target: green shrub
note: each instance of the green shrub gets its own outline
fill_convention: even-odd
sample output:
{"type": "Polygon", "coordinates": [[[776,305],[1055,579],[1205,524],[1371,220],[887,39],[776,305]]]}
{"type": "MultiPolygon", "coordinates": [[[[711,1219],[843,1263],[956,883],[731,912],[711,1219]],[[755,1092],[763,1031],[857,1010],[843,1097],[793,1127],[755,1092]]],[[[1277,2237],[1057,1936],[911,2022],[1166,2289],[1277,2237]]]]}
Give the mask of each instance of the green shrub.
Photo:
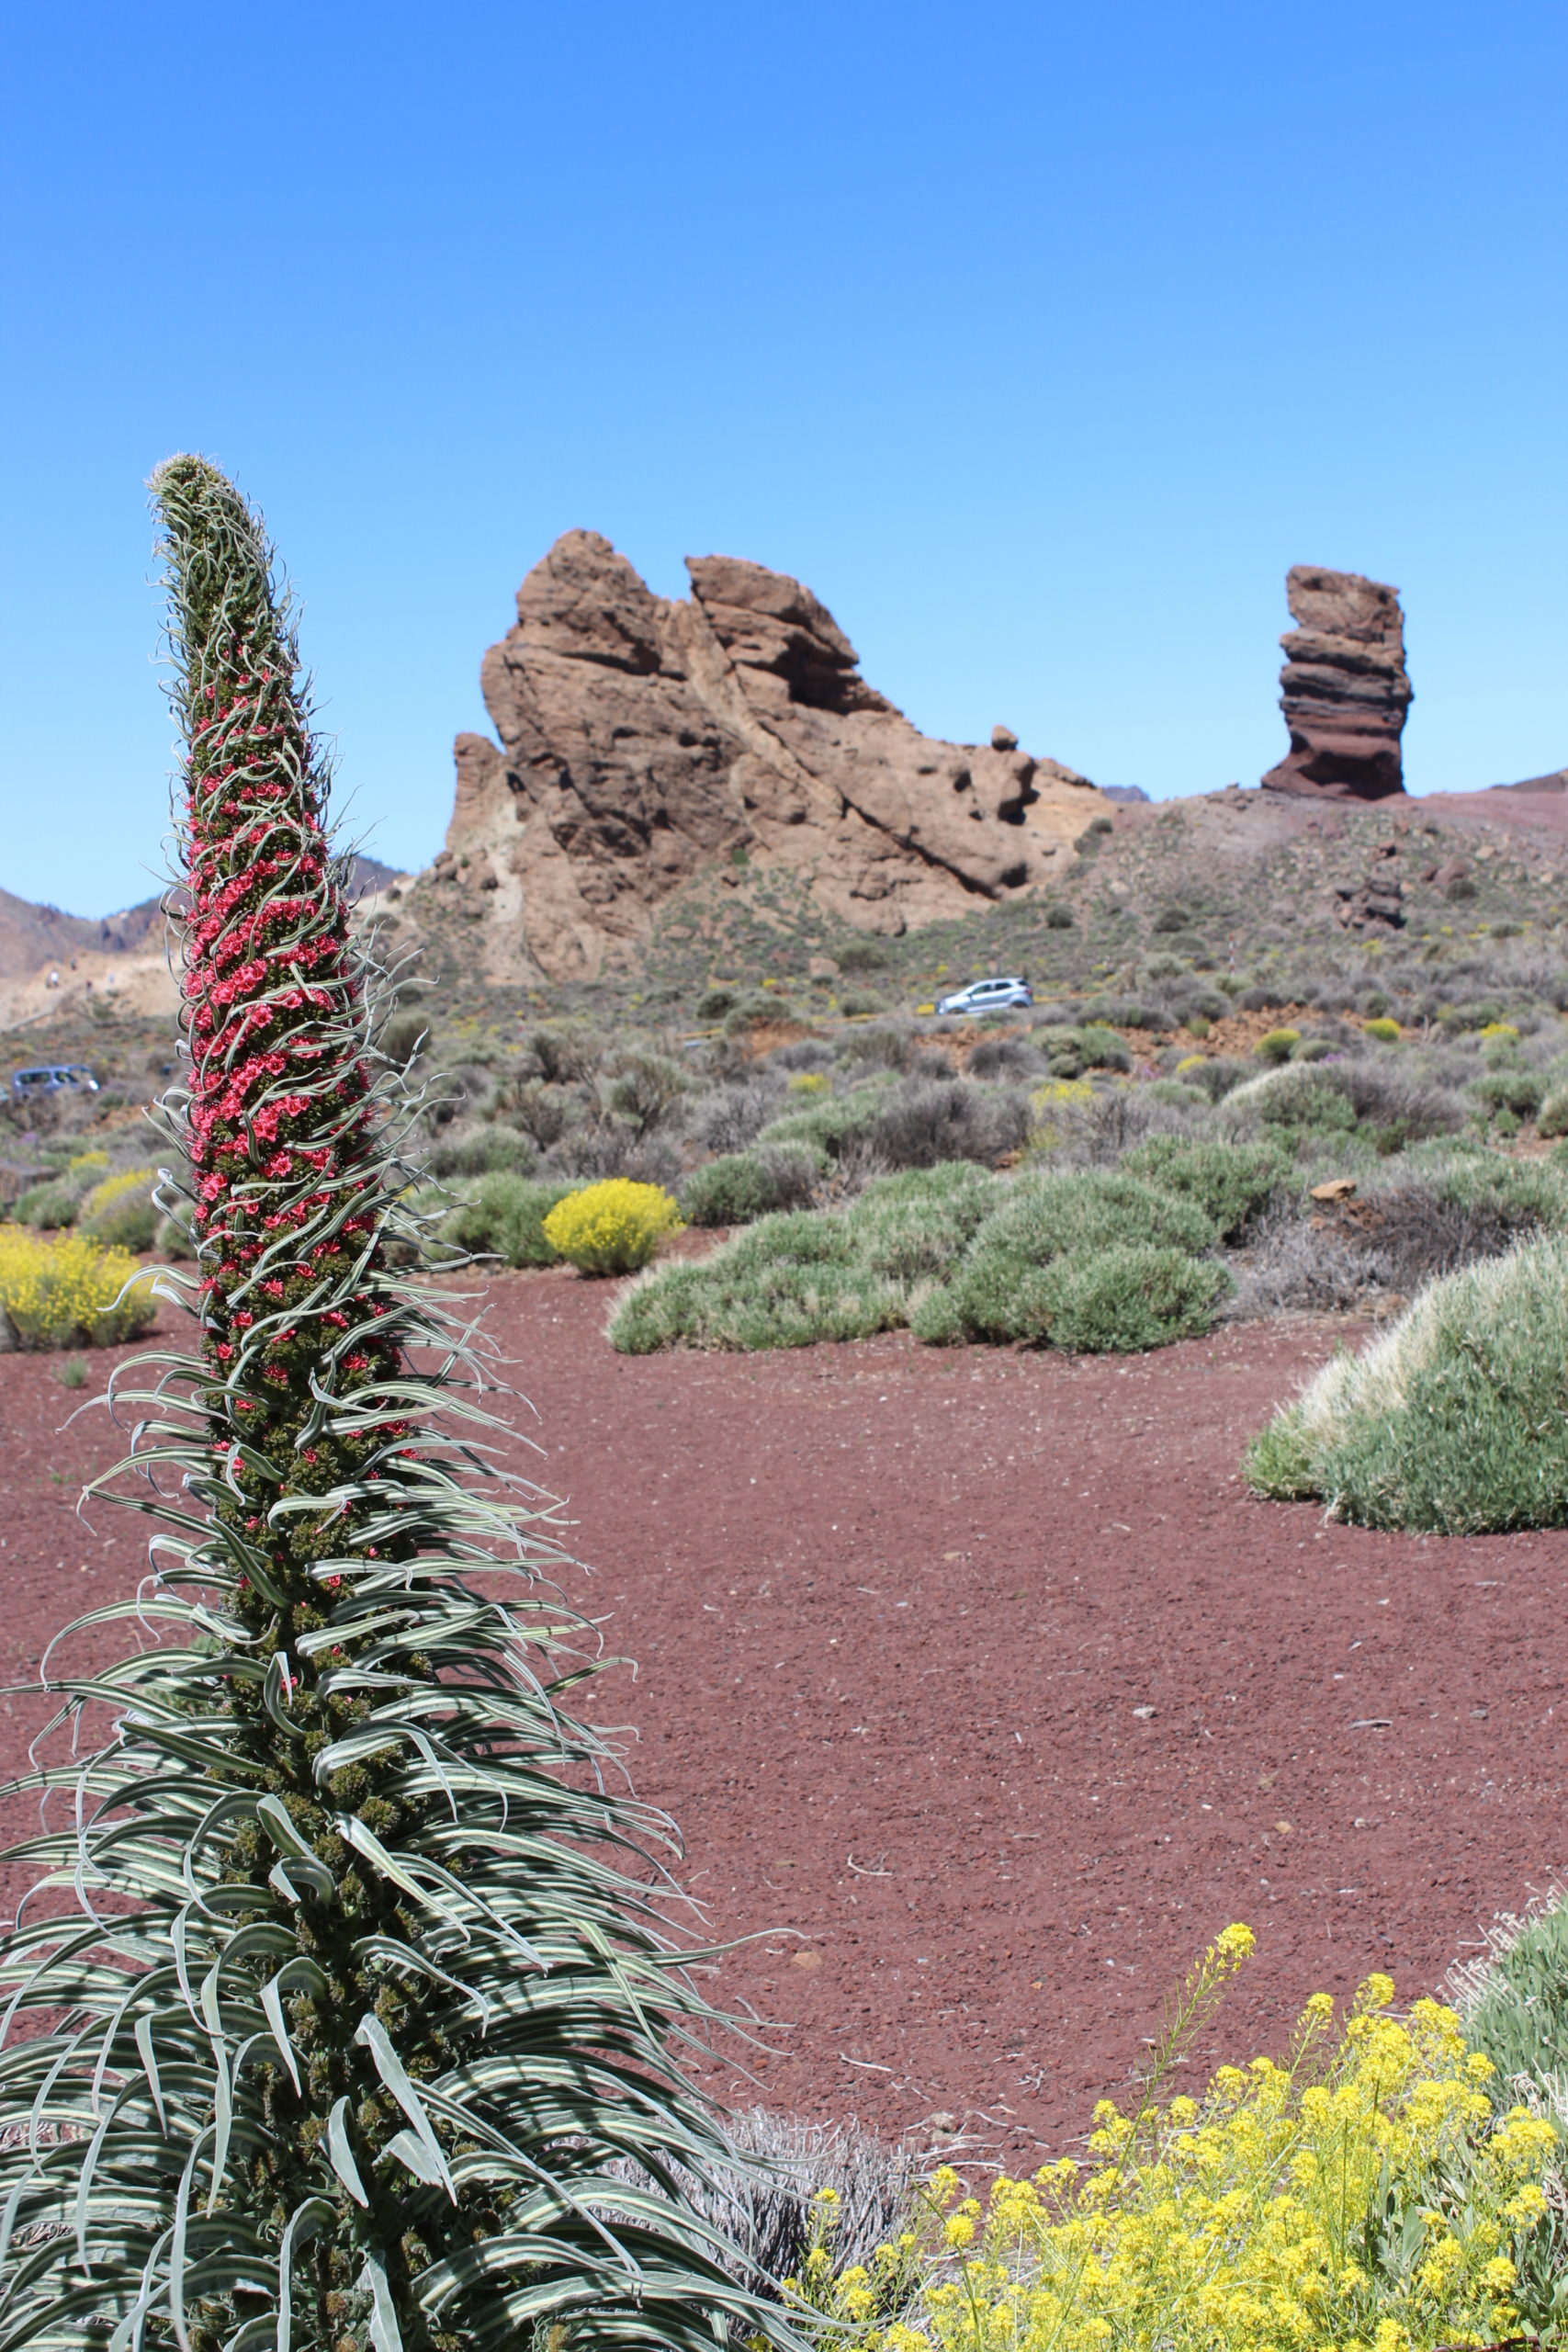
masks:
{"type": "Polygon", "coordinates": [[[1337,1357],[1247,1451],[1245,1475],[1258,1492],[1277,1498],[1321,1496],[1336,1516],[1368,1525],[1466,1534],[1568,1522],[1568,1238],[1554,1234],[1434,1282],[1394,1325],[1359,1354],[1337,1357]]]}
{"type": "Polygon", "coordinates": [[[1006,1180],[962,1160],[875,1180],[846,1211],[765,1216],[699,1264],[662,1267],[626,1295],[611,1325],[612,1342],[626,1353],[681,1344],[740,1349],[788,1347],[908,1326],[921,1340],[1045,1339],[1061,1324],[1075,1348],[1143,1347],[1208,1327],[1214,1301],[1228,1284],[1223,1270],[1190,1255],[1213,1242],[1215,1229],[1198,1206],[1130,1178],[1100,1173],[1006,1180]],[[1072,1273],[1056,1270],[1070,1255],[1072,1273]]]}
{"type": "Polygon", "coordinates": [[[152,1204],[152,1187],[157,1182],[157,1169],[121,1169],[118,1176],[104,1176],[81,1201],[74,1217],[78,1231],[114,1249],[151,1250],[161,1215],[152,1204]]]}
{"type": "Polygon", "coordinates": [[[525,1176],[532,1174],[538,1162],[538,1150],[528,1136],[503,1125],[489,1125],[459,1137],[440,1141],[432,1150],[427,1160],[428,1173],[438,1180],[479,1176],[501,1171],[525,1176]]]}
{"type": "Polygon", "coordinates": [[[630,1125],[638,1136],[646,1136],[669,1118],[694,1086],[691,1072],[671,1056],[649,1051],[626,1050],[617,1057],[606,1097],[612,1112],[630,1125]]]}
{"type": "Polygon", "coordinates": [[[908,1284],[946,1278],[1006,1189],[1004,1181],[970,1161],[957,1161],[878,1179],[868,1184],[843,1217],[857,1259],[873,1272],[908,1284]]]}
{"type": "Polygon", "coordinates": [[[693,1170],[683,1181],[680,1190],[680,1208],[686,1224],[705,1227],[739,1226],[807,1199],[825,1165],[825,1156],[806,1145],[788,1145],[720,1156],[693,1170]]]}
{"type": "Polygon", "coordinates": [[[1127,1045],[1114,1030],[1103,1023],[1091,1022],[1079,1027],[1077,1033],[1077,1046],[1083,1067],[1126,1072],[1132,1069],[1133,1058],[1127,1045]]]}
{"type": "Polygon", "coordinates": [[[1313,1066],[1287,1062],[1235,1088],[1226,1098],[1226,1116],[1233,1120],[1245,1112],[1268,1125],[1295,1133],[1295,1139],[1308,1134],[1349,1134],[1357,1125],[1356,1110],[1346,1090],[1313,1066]]]}
{"type": "Polygon", "coordinates": [[[1536,1071],[1519,1067],[1501,1067],[1486,1070],[1471,1084],[1470,1092],[1494,1116],[1506,1111],[1517,1119],[1529,1117],[1541,1107],[1544,1092],[1543,1081],[1536,1071]]]}
{"type": "Polygon", "coordinates": [[[1402,1165],[1417,1171],[1442,1203],[1462,1208],[1495,1210],[1517,1224],[1522,1232],[1537,1227],[1550,1232],[1568,1226],[1568,1182],[1562,1170],[1543,1159],[1527,1160],[1484,1148],[1459,1152],[1445,1145],[1415,1148],[1404,1154],[1402,1165]]]}
{"type": "Polygon", "coordinates": [[[84,1193],[83,1185],[66,1179],[59,1179],[28,1189],[15,1202],[12,1215],[17,1222],[45,1230],[55,1230],[74,1225],[84,1193]]]}
{"type": "Polygon", "coordinates": [[[77,1229],[94,1239],[135,1253],[152,1250],[163,1219],[151,1196],[150,1184],[157,1180],[152,1171],[141,1171],[142,1181],[136,1189],[126,1189],[90,1214],[91,1195],[78,1219],[77,1229]]]}
{"type": "Polygon", "coordinates": [[[1568,1084],[1558,1083],[1547,1088],[1536,1119],[1539,1131],[1543,1137],[1557,1138],[1568,1136],[1568,1084]]]}
{"type": "Polygon", "coordinates": [[[723,1020],[724,1034],[732,1036],[744,1036],[755,1025],[776,1021],[787,1015],[789,1007],[775,998],[758,990],[739,996],[723,1020]]]}
{"type": "Polygon", "coordinates": [[[570,1084],[590,1078],[604,1057],[604,1043],[586,1023],[565,1022],[541,1027],[531,1034],[526,1046],[539,1077],[549,1084],[570,1084]]]}
{"type": "Polygon", "coordinates": [[[1198,1253],[1213,1246],[1217,1237],[1214,1223],[1194,1201],[1122,1172],[1089,1170],[1049,1172],[1020,1178],[1009,1185],[976,1236],[975,1250],[1029,1264],[1043,1264],[1057,1256],[1126,1243],[1145,1243],[1198,1253]]]}
{"type": "Polygon", "coordinates": [[[1302,1042],[1301,1032],[1288,1026],[1280,1026],[1267,1033],[1259,1038],[1255,1050],[1258,1057],[1270,1064],[1282,1064],[1290,1060],[1293,1051],[1302,1042]]]}
{"type": "Polygon", "coordinates": [[[496,1256],[513,1269],[549,1266],[558,1262],[558,1254],[544,1236],[544,1220],[557,1205],[580,1186],[565,1181],[531,1181],[504,1170],[481,1178],[470,1196],[449,1210],[440,1227],[440,1245],[476,1256],[496,1256]]]}
{"type": "Polygon", "coordinates": [[[1145,1090],[1145,1099],[1168,1107],[1187,1111],[1201,1111],[1206,1107],[1208,1098],[1200,1090],[1186,1083],[1182,1079],[1173,1076],[1149,1081],[1145,1090]]]}
{"type": "Polygon", "coordinates": [[[1215,1305],[1233,1286],[1227,1271],[1216,1261],[1198,1260],[1177,1249],[1123,1244],[1058,1260],[1047,1271],[1042,1288],[1047,1334],[1054,1346],[1077,1352],[1134,1352],[1202,1334],[1211,1328],[1215,1305]]]}
{"type": "Polygon", "coordinates": [[[825,1097],[782,1114],[763,1127],[756,1138],[756,1146],[801,1145],[817,1148],[836,1159],[853,1145],[868,1139],[887,1101],[887,1079],[863,1082],[844,1093],[825,1097]]]}
{"type": "Polygon", "coordinates": [[[1127,1247],[1172,1250],[1190,1256],[1213,1246],[1216,1227],[1196,1204],[1122,1173],[1089,1170],[1055,1173],[1016,1180],[976,1234],[972,1246],[952,1278],[950,1306],[925,1310],[916,1336],[933,1336],[937,1323],[972,1338],[999,1341],[1041,1341],[1050,1336],[1059,1309],[1060,1285],[1048,1272],[1055,1261],[1127,1247]]]}
{"type": "Polygon", "coordinates": [[[1069,908],[1060,901],[1054,901],[1047,904],[1043,910],[1042,920],[1048,930],[1062,931],[1075,927],[1075,919],[1069,908]]]}
{"type": "Polygon", "coordinates": [[[874,1015],[886,1010],[886,999],[879,995],[864,989],[846,991],[840,999],[838,1011],[846,1017],[862,1017],[874,1015]]]}
{"type": "Polygon", "coordinates": [[[175,1261],[188,1261],[194,1260],[196,1252],[188,1208],[183,1208],[179,1213],[162,1216],[155,1228],[151,1247],[159,1256],[175,1261]]]}
{"type": "Polygon", "coordinates": [[[701,1021],[716,1023],[721,1021],[735,1009],[738,1000],[737,991],[733,987],[715,984],[699,994],[694,1009],[696,1017],[701,1021]]]}
{"type": "Polygon", "coordinates": [[[612,1344],[622,1352],[644,1353],[677,1345],[753,1351],[802,1346],[819,1340],[860,1338],[903,1324],[907,1296],[902,1284],[855,1261],[854,1237],[844,1216],[795,1212],[764,1217],[699,1263],[660,1267],[626,1293],[608,1327],[612,1344]]]}
{"type": "Polygon", "coordinates": [[[544,1240],[581,1273],[593,1278],[637,1272],[650,1262],[663,1236],[680,1228],[677,1203],[661,1187],[615,1177],[578,1189],[558,1202],[543,1219],[544,1240]]]}
{"type": "Polygon", "coordinates": [[[1465,2018],[1469,2046],[1483,2052],[1497,2069],[1497,2097],[1502,2103],[1512,2104],[1515,2078],[1523,2075],[1540,2084],[1556,2075],[1568,2076],[1568,1904],[1565,1900],[1527,1920],[1484,1971],[1483,1992],[1465,2018]]]}
{"type": "Polygon", "coordinates": [[[377,1039],[378,1049],[397,1068],[403,1069],[411,1063],[429,1031],[429,1021],[423,1013],[409,1010],[401,1010],[395,1012],[386,1021],[377,1039]]]}
{"type": "Polygon", "coordinates": [[[1233,1143],[1221,1140],[1163,1136],[1152,1137],[1122,1156],[1121,1170],[1148,1180],[1163,1191],[1195,1202],[1212,1221],[1222,1240],[1234,1240],[1268,1202],[1287,1173],[1288,1159],[1273,1142],[1233,1143]]]}

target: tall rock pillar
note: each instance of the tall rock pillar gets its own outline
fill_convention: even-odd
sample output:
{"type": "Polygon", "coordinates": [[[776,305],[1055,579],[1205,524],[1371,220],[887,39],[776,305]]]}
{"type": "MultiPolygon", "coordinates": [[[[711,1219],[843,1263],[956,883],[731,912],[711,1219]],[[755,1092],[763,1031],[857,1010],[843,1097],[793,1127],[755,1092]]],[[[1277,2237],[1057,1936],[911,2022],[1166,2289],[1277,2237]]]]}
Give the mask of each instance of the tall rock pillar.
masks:
{"type": "Polygon", "coordinates": [[[1413,693],[1405,670],[1402,616],[1396,589],[1359,575],[1296,565],[1287,574],[1288,605],[1297,626],[1282,637],[1281,707],[1291,736],[1288,755],[1261,779],[1264,787],[1314,797],[1371,800],[1404,793],[1400,737],[1413,693]]]}

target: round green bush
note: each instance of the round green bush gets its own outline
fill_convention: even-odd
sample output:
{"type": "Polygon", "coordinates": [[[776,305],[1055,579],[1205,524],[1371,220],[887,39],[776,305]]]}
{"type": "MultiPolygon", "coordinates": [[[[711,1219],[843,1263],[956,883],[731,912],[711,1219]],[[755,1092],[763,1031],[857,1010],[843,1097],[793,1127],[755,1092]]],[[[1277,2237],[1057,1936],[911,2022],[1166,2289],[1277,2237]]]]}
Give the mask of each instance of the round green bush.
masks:
{"type": "Polygon", "coordinates": [[[982,1223],[951,1284],[953,1306],[968,1337],[997,1341],[1040,1341],[1051,1336],[1060,1306],[1060,1289],[1051,1271],[1058,1261],[1123,1248],[1151,1248],[1193,1258],[1214,1245],[1215,1224],[1196,1203],[1119,1171],[1064,1171],[1013,1182],[996,1211],[982,1223]]]}
{"type": "Polygon", "coordinates": [[[23,1193],[14,1204],[12,1215],[16,1222],[47,1231],[74,1225],[83,1195],[83,1189],[80,1184],[61,1178],[34,1187],[23,1193]]]}
{"type": "Polygon", "coordinates": [[[1545,1094],[1538,1116],[1538,1128],[1542,1137],[1558,1138],[1568,1135],[1568,1085],[1560,1084],[1551,1088],[1545,1094]]]}
{"type": "Polygon", "coordinates": [[[149,1192],[125,1193],[94,1215],[78,1219],[78,1229],[95,1240],[136,1253],[152,1250],[161,1222],[161,1214],[154,1206],[149,1192]]]}
{"type": "Polygon", "coordinates": [[[1061,1170],[1017,1179],[975,1236],[974,1253],[1010,1258],[1027,1264],[1042,1264],[1060,1256],[1126,1242],[1176,1248],[1195,1255],[1212,1247],[1217,1238],[1215,1224],[1196,1201],[1121,1170],[1061,1170]]]}
{"type": "Polygon", "coordinates": [[[1054,1346],[1077,1352],[1134,1352],[1202,1334],[1211,1328],[1216,1304],[1233,1286],[1227,1271],[1214,1261],[1200,1261],[1178,1250],[1122,1244],[1100,1251],[1064,1258],[1048,1269],[1048,1333],[1054,1346]]]}
{"type": "Polygon", "coordinates": [[[553,1208],[580,1185],[562,1182],[534,1182],[504,1170],[481,1178],[469,1197],[446,1213],[440,1228],[441,1246],[474,1256],[497,1256],[513,1269],[550,1266],[558,1262],[558,1254],[544,1237],[544,1220],[553,1208]]]}
{"type": "Polygon", "coordinates": [[[441,1140],[432,1150],[427,1163],[429,1173],[435,1178],[475,1177],[503,1171],[522,1176],[530,1176],[538,1165],[538,1149],[529,1137],[508,1126],[492,1124],[456,1138],[441,1140]]]}
{"type": "Polygon", "coordinates": [[[681,1211],[685,1223],[702,1227],[739,1226],[807,1198],[826,1165],[826,1155],[805,1143],[723,1155],[694,1170],[682,1182],[680,1190],[681,1211]]]}
{"type": "Polygon", "coordinates": [[[1316,1067],[1289,1061],[1235,1088],[1225,1098],[1225,1118],[1233,1121],[1247,1113],[1267,1125],[1295,1132],[1292,1140],[1303,1134],[1349,1134],[1357,1125],[1356,1110],[1346,1091],[1316,1067]]]}
{"type": "Polygon", "coordinates": [[[973,1237],[1005,1191],[1004,1182],[971,1161],[942,1162],[928,1170],[908,1170],[869,1182],[843,1218],[859,1261],[874,1272],[910,1284],[948,1276],[973,1237]]]}
{"type": "Polygon", "coordinates": [[[1115,1030],[1103,1023],[1090,1022],[1081,1026],[1076,1034],[1079,1056],[1083,1067],[1126,1072],[1132,1069],[1133,1058],[1129,1048],[1115,1030]]]}
{"type": "Polygon", "coordinates": [[[1506,1255],[1469,1266],[1429,1285],[1398,1321],[1358,1355],[1339,1355],[1247,1450],[1244,1472],[1257,1491],[1274,1498],[1322,1498],[1334,1515],[1363,1525],[1460,1534],[1568,1524],[1568,1238],[1555,1235],[1518,1245],[1506,1255]]]}
{"type": "Polygon", "coordinates": [[[1290,1060],[1294,1050],[1302,1042],[1301,1032],[1288,1026],[1280,1026],[1267,1033],[1258,1039],[1255,1049],[1258,1057],[1268,1063],[1281,1064],[1290,1060]]]}
{"type": "Polygon", "coordinates": [[[1240,1142],[1165,1136],[1149,1138],[1122,1156],[1121,1170],[1151,1182],[1163,1191],[1194,1202],[1210,1217],[1222,1240],[1233,1240],[1266,1204],[1286,1174],[1289,1161],[1273,1141],[1240,1142]]]}
{"type": "Polygon", "coordinates": [[[1494,1115],[1505,1111],[1520,1119],[1529,1117],[1541,1107],[1544,1092],[1543,1081],[1536,1072],[1525,1068],[1505,1067],[1487,1070],[1471,1084],[1470,1093],[1494,1115]]]}

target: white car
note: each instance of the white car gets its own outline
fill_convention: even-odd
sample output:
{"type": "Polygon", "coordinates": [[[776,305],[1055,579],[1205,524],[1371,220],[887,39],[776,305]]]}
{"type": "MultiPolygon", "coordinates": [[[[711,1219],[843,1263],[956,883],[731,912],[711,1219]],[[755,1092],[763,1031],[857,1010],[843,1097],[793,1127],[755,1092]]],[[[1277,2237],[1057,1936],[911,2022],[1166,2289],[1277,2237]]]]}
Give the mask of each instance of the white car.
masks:
{"type": "Polygon", "coordinates": [[[1033,1002],[1032,991],[1027,980],[1015,977],[983,978],[940,1000],[937,1006],[937,1013],[944,1015],[976,1016],[991,1012],[1031,1007],[1033,1002]]]}

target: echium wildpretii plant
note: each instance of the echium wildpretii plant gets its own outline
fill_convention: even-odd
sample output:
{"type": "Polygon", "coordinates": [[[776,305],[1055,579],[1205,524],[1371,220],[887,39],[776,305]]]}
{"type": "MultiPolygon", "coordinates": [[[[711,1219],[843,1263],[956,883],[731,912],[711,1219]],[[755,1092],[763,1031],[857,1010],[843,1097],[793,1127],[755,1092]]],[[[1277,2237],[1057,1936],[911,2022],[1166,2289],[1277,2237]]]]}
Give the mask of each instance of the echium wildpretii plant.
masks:
{"type": "Polygon", "coordinates": [[[131,1459],[134,1499],[158,1521],[141,1597],[79,1622],[134,1628],[133,1655],[96,1675],[45,1670],[74,1752],[22,1784],[42,1794],[44,1831],[22,1849],[40,1876],[0,1955],[0,2348],[177,2346],[185,2352],[514,2352],[514,2347],[710,2345],[736,2328],[792,2341],[777,2312],[738,2290],[725,2246],[681,2202],[680,2181],[725,2165],[728,2148],[673,2055],[708,2019],[660,1907],[660,1817],[607,1790],[608,1749],[557,1703],[581,1662],[565,1647],[583,1628],[548,1577],[561,1561],[542,1498],[492,1464],[482,1363],[438,1293],[391,1261],[414,1257],[396,1138],[399,1078],[374,1047],[379,976],[347,924],[343,873],[323,831],[325,780],[260,521],[211,465],[182,455],[152,478],[168,566],[177,701],[188,749],[182,789],[187,1088],[163,1107],[189,1172],[200,1357],[152,1356],[131,1459]]]}

